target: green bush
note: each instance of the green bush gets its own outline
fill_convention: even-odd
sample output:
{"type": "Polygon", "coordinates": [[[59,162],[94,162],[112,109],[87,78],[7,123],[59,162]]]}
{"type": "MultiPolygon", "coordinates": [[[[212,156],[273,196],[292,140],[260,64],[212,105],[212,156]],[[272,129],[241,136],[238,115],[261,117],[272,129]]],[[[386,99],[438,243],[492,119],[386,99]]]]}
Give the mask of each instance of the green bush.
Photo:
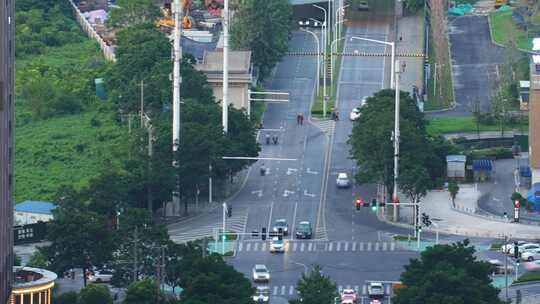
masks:
{"type": "Polygon", "coordinates": [[[69,292],[64,293],[54,296],[52,303],[59,304],[76,304],[78,295],[77,292],[73,291],[69,291],[69,292]]]}
{"type": "Polygon", "coordinates": [[[466,156],[470,159],[504,159],[513,158],[513,155],[511,149],[507,148],[503,148],[497,147],[499,148],[494,148],[477,150],[469,151],[466,156]]]}

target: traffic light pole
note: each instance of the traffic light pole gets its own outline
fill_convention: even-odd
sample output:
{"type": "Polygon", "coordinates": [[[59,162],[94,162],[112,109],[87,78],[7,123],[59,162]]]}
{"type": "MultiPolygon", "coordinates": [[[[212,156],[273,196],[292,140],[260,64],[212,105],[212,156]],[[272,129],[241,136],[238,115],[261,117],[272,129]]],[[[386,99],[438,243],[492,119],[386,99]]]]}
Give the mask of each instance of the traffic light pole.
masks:
{"type": "Polygon", "coordinates": [[[225,203],[222,204],[223,208],[223,218],[222,235],[222,255],[226,254],[225,253],[225,236],[224,238],[226,231],[226,220],[227,204],[225,203]]]}

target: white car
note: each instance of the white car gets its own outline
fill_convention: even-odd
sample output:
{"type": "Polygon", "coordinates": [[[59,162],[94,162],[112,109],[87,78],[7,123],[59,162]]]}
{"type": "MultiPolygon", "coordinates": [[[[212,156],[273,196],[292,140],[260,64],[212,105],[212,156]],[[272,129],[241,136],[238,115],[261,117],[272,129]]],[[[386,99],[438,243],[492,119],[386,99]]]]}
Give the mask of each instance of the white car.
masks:
{"type": "Polygon", "coordinates": [[[533,250],[527,251],[522,253],[521,255],[521,259],[524,261],[527,261],[532,262],[532,261],[540,259],[540,249],[535,249],[533,250]]]}
{"type": "Polygon", "coordinates": [[[270,245],[270,252],[274,253],[279,252],[284,252],[284,244],[283,240],[279,240],[279,238],[277,237],[273,237],[273,238],[270,245]]]}
{"type": "MultiPolygon", "coordinates": [[[[518,246],[518,253],[520,257],[523,253],[532,251],[540,249],[540,244],[532,243],[527,243],[520,246],[518,246]]],[[[510,254],[513,254],[513,248],[510,252],[510,254]]]]}
{"type": "MultiPolygon", "coordinates": [[[[508,254],[510,254],[512,251],[513,253],[514,243],[512,242],[501,246],[501,252],[508,254]]],[[[518,246],[520,246],[528,243],[524,241],[518,241],[518,246]]]]}
{"type": "Polygon", "coordinates": [[[102,270],[97,270],[90,273],[88,277],[88,281],[91,282],[95,283],[110,282],[113,276],[113,271],[108,269],[100,269],[102,270]]]}
{"type": "Polygon", "coordinates": [[[255,294],[252,298],[255,303],[269,303],[269,298],[270,290],[268,286],[257,286],[255,294]]]}
{"type": "Polygon", "coordinates": [[[370,282],[367,289],[368,293],[368,296],[371,298],[380,298],[384,296],[385,294],[384,287],[382,283],[380,282],[370,282]]]}
{"type": "Polygon", "coordinates": [[[347,188],[351,186],[351,183],[348,177],[347,173],[339,173],[337,178],[336,181],[336,186],[339,188],[347,188]]]}
{"type": "Polygon", "coordinates": [[[356,107],[351,110],[350,115],[349,117],[351,121],[353,121],[357,120],[360,116],[361,115],[360,112],[360,108],[356,107]]]}
{"type": "Polygon", "coordinates": [[[253,282],[268,282],[270,279],[270,275],[269,271],[265,265],[261,264],[257,264],[253,267],[252,272],[253,282]]]}

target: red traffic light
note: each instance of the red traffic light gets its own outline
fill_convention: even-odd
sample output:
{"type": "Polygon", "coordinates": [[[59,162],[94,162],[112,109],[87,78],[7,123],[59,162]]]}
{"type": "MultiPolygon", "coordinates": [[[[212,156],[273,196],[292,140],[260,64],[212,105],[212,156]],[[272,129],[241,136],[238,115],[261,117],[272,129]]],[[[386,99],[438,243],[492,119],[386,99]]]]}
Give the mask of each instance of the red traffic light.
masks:
{"type": "Polygon", "coordinates": [[[519,200],[515,200],[514,203],[514,207],[519,209],[520,207],[520,201],[519,200]]]}

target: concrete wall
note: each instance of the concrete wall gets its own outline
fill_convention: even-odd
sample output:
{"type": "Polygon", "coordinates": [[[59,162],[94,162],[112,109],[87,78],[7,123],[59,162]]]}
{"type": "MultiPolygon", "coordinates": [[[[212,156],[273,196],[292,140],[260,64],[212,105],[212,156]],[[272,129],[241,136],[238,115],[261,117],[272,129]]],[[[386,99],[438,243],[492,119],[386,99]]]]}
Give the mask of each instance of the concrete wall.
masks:
{"type": "Polygon", "coordinates": [[[50,214],[33,213],[27,212],[19,212],[15,211],[14,214],[14,225],[24,225],[37,223],[38,221],[47,222],[53,219],[53,216],[50,214]]]}
{"type": "MultiPolygon", "coordinates": [[[[231,84],[229,86],[229,103],[233,105],[235,108],[240,109],[244,108],[247,110],[249,105],[248,102],[248,84],[242,85],[243,86],[231,84]]],[[[216,100],[220,102],[223,98],[223,88],[221,84],[211,83],[212,88],[214,96],[215,96],[216,100]]]]}
{"type": "Polygon", "coordinates": [[[12,228],[13,212],[13,202],[12,191],[13,183],[12,168],[13,153],[14,89],[14,46],[15,42],[13,38],[14,34],[14,0],[0,0],[0,304],[7,303],[11,290],[12,279],[13,249],[13,232],[12,228]]]}

